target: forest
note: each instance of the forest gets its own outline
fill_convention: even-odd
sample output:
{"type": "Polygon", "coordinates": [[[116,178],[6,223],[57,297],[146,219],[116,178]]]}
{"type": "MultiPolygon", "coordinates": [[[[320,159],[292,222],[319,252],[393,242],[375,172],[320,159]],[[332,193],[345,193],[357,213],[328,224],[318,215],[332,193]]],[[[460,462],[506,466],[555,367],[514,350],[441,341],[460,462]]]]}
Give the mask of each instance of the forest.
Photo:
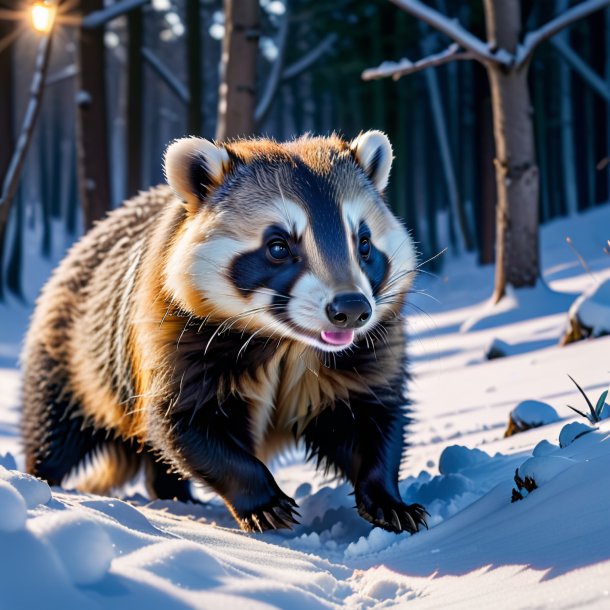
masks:
{"type": "MultiPolygon", "coordinates": [[[[37,119],[13,206],[5,206],[0,215],[2,294],[23,295],[22,260],[26,230],[35,226],[41,254],[49,257],[57,223],[72,237],[140,189],[162,182],[161,159],[168,141],[187,134],[212,138],[261,134],[284,140],[305,132],[320,134],[336,132],[352,137],[367,128],[385,130],[393,144],[396,162],[386,199],[413,234],[425,259],[447,248],[454,252],[473,251],[482,265],[494,262],[496,221],[495,149],[491,91],[485,67],[480,61],[457,61],[398,78],[371,80],[366,71],[385,62],[414,61],[442,52],[451,40],[439,30],[401,10],[399,1],[328,0],[237,0],[223,4],[218,0],[123,0],[108,4],[100,0],[67,0],[54,7],[57,13],[42,74],[37,119]],[[239,57],[225,78],[246,83],[236,97],[239,111],[221,121],[219,93],[224,72],[221,59],[228,22],[243,20],[249,28],[233,37],[232,57],[239,57]]],[[[592,10],[604,3],[589,1],[590,11],[536,49],[527,73],[539,177],[538,215],[541,223],[592,207],[609,199],[610,16],[592,10]]],[[[18,1],[2,0],[0,16],[0,98],[0,175],[5,177],[22,131],[24,112],[30,100],[41,37],[30,25],[28,7],[18,1]]],[[[478,0],[436,1],[429,6],[449,21],[456,20],[481,40],[485,40],[485,5],[478,0]]],[[[570,8],[569,0],[519,3],[517,37],[523,37],[570,8]]],[[[442,257],[431,262],[432,268],[442,265],[442,257]]]]}

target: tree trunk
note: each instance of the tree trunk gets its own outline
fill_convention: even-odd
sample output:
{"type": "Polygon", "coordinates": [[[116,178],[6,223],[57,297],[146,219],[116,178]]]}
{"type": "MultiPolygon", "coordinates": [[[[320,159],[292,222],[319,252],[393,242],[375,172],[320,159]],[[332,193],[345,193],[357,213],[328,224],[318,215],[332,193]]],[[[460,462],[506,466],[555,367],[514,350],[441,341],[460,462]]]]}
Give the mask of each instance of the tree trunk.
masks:
{"type": "Polygon", "coordinates": [[[22,189],[19,189],[16,198],[16,205],[12,208],[13,240],[11,251],[7,257],[6,276],[6,283],[8,290],[22,301],[24,301],[22,276],[23,264],[23,247],[25,219],[24,206],[24,199],[22,193],[22,189]]]}
{"type": "MultiPolygon", "coordinates": [[[[11,155],[14,148],[14,139],[13,126],[14,116],[13,83],[13,58],[12,45],[0,51],[0,91],[4,92],[0,96],[0,132],[3,136],[3,142],[0,146],[0,185],[3,185],[11,160],[11,155]]],[[[7,40],[17,28],[17,22],[0,20],[0,40],[7,40]]],[[[0,252],[0,301],[4,295],[4,252],[0,252]]],[[[4,247],[4,240],[0,239],[0,247],[4,247]]]]}
{"type": "MultiPolygon", "coordinates": [[[[18,188],[20,179],[39,114],[49,62],[52,44],[52,31],[41,39],[37,50],[35,71],[32,79],[28,104],[25,110],[22,124],[15,150],[12,155],[2,183],[2,191],[0,195],[0,270],[4,264],[4,256],[8,222],[12,203],[18,188]]],[[[4,285],[3,280],[0,276],[0,286],[4,285]]]]}
{"type": "Polygon", "coordinates": [[[493,125],[490,100],[488,94],[478,102],[479,122],[479,146],[478,151],[480,162],[479,172],[481,234],[480,241],[479,262],[483,265],[495,263],[494,249],[496,232],[496,211],[497,191],[492,160],[495,156],[495,151],[493,133],[493,125]]]}
{"type": "MultiPolygon", "coordinates": [[[[571,71],[566,62],[560,59],[560,70],[559,74],[560,82],[560,107],[562,170],[563,187],[567,214],[571,216],[578,212],[577,185],[575,171],[575,151],[573,133],[572,97],[573,93],[571,71]]],[[[569,6],[569,0],[557,0],[557,14],[565,12],[569,6]]],[[[558,35],[565,43],[569,43],[569,31],[564,31],[558,35]]]]}
{"type": "MultiPolygon", "coordinates": [[[[14,113],[14,102],[12,94],[13,90],[13,58],[12,47],[10,46],[0,52],[0,89],[3,93],[0,96],[0,131],[3,141],[0,147],[0,184],[2,184],[11,160],[11,155],[14,148],[14,135],[13,131],[14,113]]],[[[15,21],[6,21],[0,20],[0,40],[10,37],[13,31],[17,26],[15,21]]]]}
{"type": "Polygon", "coordinates": [[[202,104],[203,100],[202,89],[203,76],[202,71],[202,44],[200,0],[186,0],[186,17],[187,29],[186,36],[187,58],[187,68],[189,92],[187,127],[189,135],[201,135],[202,123],[202,104]]]}
{"type": "Polygon", "coordinates": [[[134,196],[142,186],[142,157],[143,89],[143,66],[141,52],[143,41],[143,16],[141,7],[129,12],[127,16],[128,26],[128,66],[127,89],[127,176],[126,185],[128,198],[134,196]]]}
{"type": "MultiPolygon", "coordinates": [[[[548,112],[540,113],[535,122],[535,136],[538,147],[538,161],[540,172],[540,207],[541,221],[544,222],[552,217],[550,196],[548,187],[549,177],[552,173],[550,170],[548,138],[549,129],[548,127],[549,119],[548,112]]],[[[549,78],[549,70],[545,69],[544,73],[541,73],[538,78],[533,78],[533,94],[535,107],[546,108],[546,98],[545,94],[549,87],[547,81],[549,78]]]]}
{"type": "MultiPolygon", "coordinates": [[[[95,220],[101,219],[110,208],[110,187],[108,155],[106,101],[104,41],[104,27],[93,29],[79,28],[77,59],[77,110],[76,131],[78,152],[79,190],[85,231],[91,228],[95,220]]],[[[81,0],[81,11],[84,16],[96,10],[104,9],[104,0],[81,0]]]]}
{"type": "Polygon", "coordinates": [[[223,42],[222,65],[222,78],[219,90],[218,117],[216,140],[223,140],[239,136],[248,136],[254,133],[255,125],[256,85],[256,64],[260,29],[258,0],[224,0],[225,20],[225,32],[223,42]]]}
{"type": "MultiPolygon", "coordinates": [[[[426,70],[424,73],[430,100],[431,113],[438,146],[442,170],[445,181],[449,203],[450,231],[451,240],[459,253],[466,251],[472,251],[473,246],[462,200],[460,195],[452,157],[447,124],[442,104],[440,88],[436,70],[426,70]]],[[[432,53],[431,38],[423,37],[420,46],[425,55],[432,53]]]]}
{"type": "MultiPolygon", "coordinates": [[[[516,288],[535,285],[539,277],[538,225],[538,203],[539,177],[536,163],[532,111],[527,79],[527,65],[519,70],[504,70],[496,64],[488,63],[487,70],[491,89],[496,155],[497,211],[496,270],[494,299],[497,303],[504,295],[508,284],[516,288]]],[[[489,48],[500,47],[514,54],[519,41],[521,26],[520,4],[518,0],[484,0],[489,48]]]]}

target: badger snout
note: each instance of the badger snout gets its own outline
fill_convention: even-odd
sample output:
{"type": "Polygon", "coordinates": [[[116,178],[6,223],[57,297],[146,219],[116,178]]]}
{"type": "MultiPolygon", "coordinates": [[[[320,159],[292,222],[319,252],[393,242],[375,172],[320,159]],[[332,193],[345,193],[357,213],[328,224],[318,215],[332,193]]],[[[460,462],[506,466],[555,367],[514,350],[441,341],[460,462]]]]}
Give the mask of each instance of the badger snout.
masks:
{"type": "Polygon", "coordinates": [[[372,314],[372,309],[369,301],[363,293],[355,292],[338,293],[326,307],[327,316],[330,322],[335,326],[344,329],[355,329],[364,326],[370,318],[372,314]]]}

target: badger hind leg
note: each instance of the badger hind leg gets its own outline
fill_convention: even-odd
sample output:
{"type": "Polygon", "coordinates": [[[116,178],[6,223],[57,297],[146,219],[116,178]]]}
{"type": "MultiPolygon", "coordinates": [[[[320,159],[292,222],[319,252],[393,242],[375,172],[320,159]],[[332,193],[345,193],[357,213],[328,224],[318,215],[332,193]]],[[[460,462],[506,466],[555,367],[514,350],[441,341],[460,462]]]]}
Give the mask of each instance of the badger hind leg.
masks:
{"type": "Polygon", "coordinates": [[[151,452],[145,459],[145,468],[146,486],[151,499],[170,500],[177,500],[181,502],[197,502],[191,492],[190,482],[188,478],[184,478],[172,470],[171,466],[165,462],[156,458],[151,452]]]}
{"type": "Polygon", "coordinates": [[[31,346],[26,356],[21,427],[26,463],[26,471],[45,480],[50,484],[58,486],[70,475],[77,473],[85,465],[82,473],[86,475],[81,483],[77,480],[76,486],[87,491],[102,493],[120,485],[136,472],[140,460],[131,444],[109,437],[109,431],[92,426],[82,412],[79,402],[69,390],[67,372],[63,366],[51,357],[43,345],[38,343],[31,346]],[[86,466],[97,465],[97,473],[88,473],[86,466]]]}
{"type": "Polygon", "coordinates": [[[96,446],[84,459],[79,465],[75,473],[75,487],[84,492],[103,495],[113,492],[127,483],[135,477],[142,464],[142,457],[137,451],[135,443],[117,438],[115,439],[107,439],[102,443],[96,446]]]}
{"type": "Polygon", "coordinates": [[[71,395],[62,390],[66,387],[65,379],[60,376],[48,379],[48,373],[39,380],[25,380],[23,417],[21,424],[27,472],[45,479],[52,485],[60,485],[62,481],[85,457],[106,440],[106,432],[87,425],[83,416],[71,395]]]}

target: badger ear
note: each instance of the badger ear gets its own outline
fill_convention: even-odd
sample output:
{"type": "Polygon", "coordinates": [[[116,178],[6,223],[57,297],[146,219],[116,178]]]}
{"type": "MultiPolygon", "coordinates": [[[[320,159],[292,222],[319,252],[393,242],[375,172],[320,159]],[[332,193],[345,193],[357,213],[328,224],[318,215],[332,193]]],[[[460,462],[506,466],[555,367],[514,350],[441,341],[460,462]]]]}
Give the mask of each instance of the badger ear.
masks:
{"type": "Polygon", "coordinates": [[[188,206],[199,206],[200,202],[204,201],[212,188],[221,184],[229,168],[229,156],[226,150],[203,138],[189,137],[173,141],[167,148],[164,158],[164,172],[167,181],[179,198],[186,202],[188,206]]]}
{"type": "Polygon", "coordinates": [[[380,131],[372,130],[361,134],[350,143],[350,148],[354,155],[356,160],[379,191],[383,191],[387,185],[393,158],[393,153],[391,144],[387,136],[380,131]]]}

